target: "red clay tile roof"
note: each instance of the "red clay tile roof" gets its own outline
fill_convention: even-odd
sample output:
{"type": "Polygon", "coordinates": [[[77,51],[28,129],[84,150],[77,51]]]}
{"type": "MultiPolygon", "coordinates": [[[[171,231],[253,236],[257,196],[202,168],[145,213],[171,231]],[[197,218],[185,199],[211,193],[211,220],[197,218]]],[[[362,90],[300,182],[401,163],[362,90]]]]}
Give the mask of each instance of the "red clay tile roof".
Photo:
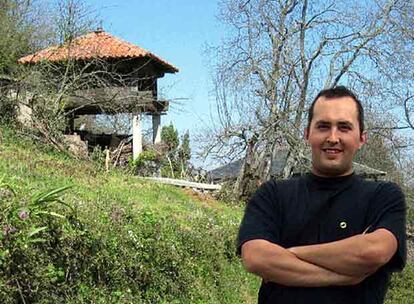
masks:
{"type": "Polygon", "coordinates": [[[53,46],[21,58],[17,62],[24,64],[37,63],[44,60],[52,62],[57,62],[67,60],[69,56],[76,60],[86,60],[95,58],[104,59],[114,59],[137,58],[148,57],[158,62],[165,68],[165,72],[173,73],[178,72],[178,69],[169,63],[142,48],[115,37],[103,31],[98,30],[76,38],[69,44],[65,44],[58,46],[53,46]]]}

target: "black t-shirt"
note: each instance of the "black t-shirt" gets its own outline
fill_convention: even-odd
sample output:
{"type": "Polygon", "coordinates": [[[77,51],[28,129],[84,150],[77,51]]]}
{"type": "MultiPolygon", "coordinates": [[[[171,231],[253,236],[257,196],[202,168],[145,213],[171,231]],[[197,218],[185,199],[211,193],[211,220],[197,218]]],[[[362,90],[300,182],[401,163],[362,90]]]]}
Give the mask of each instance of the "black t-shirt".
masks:
{"type": "Polygon", "coordinates": [[[240,253],[242,244],[252,239],[263,239],[279,245],[285,248],[330,242],[382,228],[386,229],[393,233],[398,242],[398,250],[389,262],[372,275],[356,286],[338,286],[314,288],[302,287],[289,287],[271,282],[267,283],[263,282],[259,292],[259,303],[316,303],[320,304],[361,303],[383,303],[391,271],[401,270],[405,266],[406,257],[405,215],[406,211],[404,197],[399,187],[395,183],[367,181],[353,174],[348,176],[335,178],[322,178],[309,173],[308,175],[287,180],[276,181],[272,180],[262,185],[247,204],[244,217],[241,223],[238,240],[238,252],[240,253]]]}

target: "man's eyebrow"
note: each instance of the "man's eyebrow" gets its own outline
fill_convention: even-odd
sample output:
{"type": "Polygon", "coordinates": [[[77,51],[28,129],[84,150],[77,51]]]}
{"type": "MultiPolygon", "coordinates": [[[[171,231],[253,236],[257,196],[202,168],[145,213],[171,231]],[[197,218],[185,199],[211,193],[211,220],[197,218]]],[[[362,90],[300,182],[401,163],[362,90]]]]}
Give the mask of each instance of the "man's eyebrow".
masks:
{"type": "Polygon", "coordinates": [[[338,125],[343,126],[345,126],[354,127],[353,123],[349,121],[340,121],[339,120],[338,125]]]}
{"type": "Polygon", "coordinates": [[[326,125],[330,125],[331,123],[331,122],[323,120],[318,120],[320,121],[316,121],[317,126],[318,125],[322,124],[326,125]]]}
{"type": "MultiPolygon", "coordinates": [[[[344,126],[352,128],[354,128],[354,124],[350,121],[344,120],[346,121],[341,121],[337,122],[337,125],[340,126],[344,126]]],[[[333,122],[323,120],[319,120],[315,122],[315,125],[331,125],[332,123],[333,122]]]]}

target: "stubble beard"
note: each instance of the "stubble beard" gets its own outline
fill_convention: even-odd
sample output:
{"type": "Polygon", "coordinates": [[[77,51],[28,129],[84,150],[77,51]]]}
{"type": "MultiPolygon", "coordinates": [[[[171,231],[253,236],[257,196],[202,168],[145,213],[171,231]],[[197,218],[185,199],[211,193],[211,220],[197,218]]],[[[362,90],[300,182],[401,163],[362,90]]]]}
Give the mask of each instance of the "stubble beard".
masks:
{"type": "Polygon", "coordinates": [[[319,159],[317,160],[312,160],[312,171],[317,175],[319,175],[327,177],[334,177],[346,175],[351,174],[353,170],[352,163],[352,161],[348,162],[343,162],[339,161],[338,163],[334,163],[332,160],[324,159],[319,159]]]}

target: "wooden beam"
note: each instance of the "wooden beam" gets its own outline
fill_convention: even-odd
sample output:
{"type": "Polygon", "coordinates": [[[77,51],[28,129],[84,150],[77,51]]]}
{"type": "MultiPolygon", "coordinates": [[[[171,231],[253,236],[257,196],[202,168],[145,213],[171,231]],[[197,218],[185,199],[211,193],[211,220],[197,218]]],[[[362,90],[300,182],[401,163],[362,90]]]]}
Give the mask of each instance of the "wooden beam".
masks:
{"type": "Polygon", "coordinates": [[[221,189],[221,185],[200,183],[183,180],[168,178],[148,177],[138,177],[140,178],[157,182],[165,184],[167,184],[184,187],[194,188],[206,190],[219,190],[221,189]]]}

